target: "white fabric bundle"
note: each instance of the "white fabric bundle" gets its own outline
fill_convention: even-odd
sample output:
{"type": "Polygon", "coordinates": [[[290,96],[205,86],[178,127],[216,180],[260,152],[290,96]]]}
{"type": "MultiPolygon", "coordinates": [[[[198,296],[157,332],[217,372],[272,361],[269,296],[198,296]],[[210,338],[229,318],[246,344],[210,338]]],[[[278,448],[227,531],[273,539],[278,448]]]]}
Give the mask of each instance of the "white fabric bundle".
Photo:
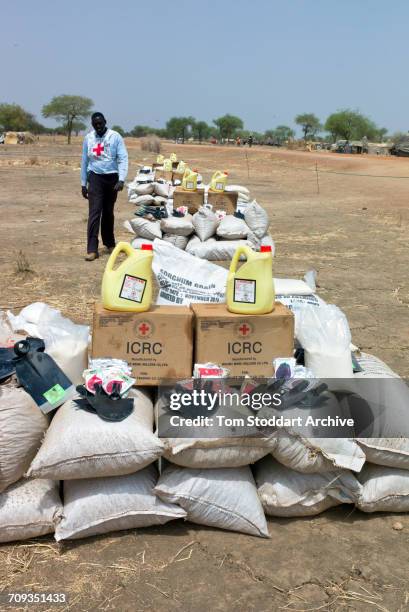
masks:
{"type": "Polygon", "coordinates": [[[244,220],[233,215],[226,215],[220,222],[216,232],[219,237],[229,240],[236,240],[246,238],[249,232],[249,228],[244,220]]]}
{"type": "Polygon", "coordinates": [[[153,240],[156,238],[162,238],[162,233],[160,227],[160,221],[152,221],[139,217],[137,217],[130,220],[130,224],[133,230],[138,237],[149,238],[147,239],[153,240]]]}
{"type": "Polygon", "coordinates": [[[166,205],[167,201],[168,201],[167,198],[166,198],[162,196],[155,196],[154,199],[154,204],[158,206],[159,205],[166,205]]]}
{"type": "Polygon", "coordinates": [[[128,395],[134,399],[134,409],[130,416],[119,422],[108,422],[100,419],[97,415],[78,408],[73,401],[67,402],[57,411],[47,432],[43,443],[28,471],[29,476],[40,478],[51,478],[55,480],[62,480],[122,475],[132,473],[142,469],[160,457],[163,451],[163,444],[153,432],[153,405],[147,393],[138,389],[132,389],[128,395]]]}
{"type": "Polygon", "coordinates": [[[55,539],[59,541],[65,539],[78,539],[119,530],[139,528],[155,525],[161,525],[171,520],[185,517],[186,513],[183,509],[176,505],[159,500],[152,492],[157,480],[157,472],[154,466],[150,466],[134,474],[105,478],[74,480],[69,480],[64,483],[64,502],[63,519],[56,528],[55,539]]]}
{"type": "Polygon", "coordinates": [[[269,221],[267,213],[257,202],[258,201],[254,200],[248,204],[244,213],[245,221],[248,226],[257,237],[261,238],[268,232],[269,221]]]}
{"type": "Polygon", "coordinates": [[[182,217],[170,216],[161,220],[160,225],[163,233],[170,234],[175,234],[181,236],[188,236],[193,233],[194,229],[192,221],[192,215],[188,214],[182,217]]]}
{"type": "Polygon", "coordinates": [[[318,514],[331,507],[344,503],[354,503],[358,500],[362,490],[361,485],[352,473],[347,471],[341,472],[333,471],[316,474],[302,474],[281,465],[270,457],[266,457],[255,465],[255,478],[260,499],[267,515],[288,517],[297,516],[310,516],[318,514]]]}
{"type": "Polygon", "coordinates": [[[55,527],[62,514],[62,505],[58,491],[58,482],[40,479],[28,480],[23,479],[13,485],[6,491],[0,494],[0,543],[8,542],[16,540],[25,540],[51,533],[54,533],[55,527]]]}
{"type": "Polygon", "coordinates": [[[48,418],[43,414],[29,394],[22,389],[8,385],[0,386],[0,493],[13,483],[19,480],[24,475],[41,444],[44,434],[48,427],[48,418]]]}
{"type": "Polygon", "coordinates": [[[151,205],[155,202],[154,196],[150,195],[146,194],[148,195],[131,196],[129,200],[132,203],[136,205],[151,205]]]}
{"type": "Polygon", "coordinates": [[[216,230],[220,222],[220,221],[216,215],[213,211],[206,207],[202,206],[193,216],[192,220],[195,232],[201,241],[205,241],[216,233],[216,230]]]}
{"type": "Polygon", "coordinates": [[[173,466],[168,466],[161,475],[154,491],[163,501],[180,505],[187,512],[187,520],[199,524],[265,537],[269,536],[264,513],[257,492],[252,474],[249,467],[244,467],[233,469],[222,469],[204,470],[177,468],[173,466]]]}
{"type": "Polygon", "coordinates": [[[251,246],[250,242],[246,240],[219,240],[209,245],[207,249],[205,259],[212,261],[220,260],[221,261],[225,260],[229,260],[233,257],[236,250],[239,246],[251,246]]]}

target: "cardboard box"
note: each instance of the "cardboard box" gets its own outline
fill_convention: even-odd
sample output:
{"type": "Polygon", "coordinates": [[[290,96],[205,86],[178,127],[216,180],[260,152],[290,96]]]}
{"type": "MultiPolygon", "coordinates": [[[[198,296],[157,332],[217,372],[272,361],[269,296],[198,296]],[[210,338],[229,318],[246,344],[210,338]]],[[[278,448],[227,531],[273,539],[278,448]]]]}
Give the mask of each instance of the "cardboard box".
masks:
{"type": "Polygon", "coordinates": [[[255,377],[270,377],[274,375],[273,359],[280,357],[293,357],[294,343],[294,318],[292,312],[280,303],[276,303],[276,307],[272,313],[261,315],[245,315],[230,313],[225,304],[191,304],[195,317],[195,363],[202,363],[211,362],[229,369],[231,377],[243,377],[247,375],[255,377]]]}
{"type": "Polygon", "coordinates": [[[172,175],[172,179],[173,183],[177,180],[179,180],[181,183],[184,175],[184,172],[179,172],[173,171],[172,175]]]}
{"type": "Polygon", "coordinates": [[[238,196],[238,192],[216,192],[208,191],[208,204],[212,205],[214,211],[217,210],[221,210],[226,211],[227,214],[235,214],[237,204],[238,196]]]}
{"type": "Polygon", "coordinates": [[[174,192],[173,197],[173,204],[174,210],[180,206],[188,206],[189,213],[193,214],[203,205],[204,201],[204,190],[190,191],[184,191],[181,187],[177,186],[174,192]]]}
{"type": "Polygon", "coordinates": [[[166,379],[183,379],[192,376],[193,339],[193,312],[187,307],[179,306],[154,306],[148,311],[139,313],[112,311],[104,309],[101,304],[96,304],[94,312],[92,342],[92,357],[112,357],[126,360],[132,368],[133,375],[136,379],[136,386],[155,385],[166,379]]]}
{"type": "Polygon", "coordinates": [[[161,179],[171,182],[173,174],[172,171],[156,170],[155,171],[155,180],[161,179]]]}

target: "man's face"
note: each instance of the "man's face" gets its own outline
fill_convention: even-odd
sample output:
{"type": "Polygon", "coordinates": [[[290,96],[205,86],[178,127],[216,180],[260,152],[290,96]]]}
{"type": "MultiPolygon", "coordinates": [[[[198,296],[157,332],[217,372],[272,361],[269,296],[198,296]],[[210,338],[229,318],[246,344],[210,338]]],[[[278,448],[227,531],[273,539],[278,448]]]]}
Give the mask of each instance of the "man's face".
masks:
{"type": "Polygon", "coordinates": [[[92,125],[98,136],[102,136],[105,132],[106,128],[106,122],[102,117],[98,116],[92,120],[92,125]]]}

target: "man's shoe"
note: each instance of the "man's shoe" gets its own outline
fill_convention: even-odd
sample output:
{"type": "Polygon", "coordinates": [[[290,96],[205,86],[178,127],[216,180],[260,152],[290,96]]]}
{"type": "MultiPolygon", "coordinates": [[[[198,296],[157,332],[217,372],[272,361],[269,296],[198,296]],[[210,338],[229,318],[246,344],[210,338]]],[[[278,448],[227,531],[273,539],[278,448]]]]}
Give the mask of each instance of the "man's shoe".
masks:
{"type": "Polygon", "coordinates": [[[85,260],[88,261],[92,261],[96,260],[99,256],[100,255],[96,252],[91,252],[93,253],[89,253],[85,256],[85,260]]]}
{"type": "Polygon", "coordinates": [[[104,254],[108,254],[108,255],[112,253],[115,247],[109,247],[105,246],[103,250],[104,254]]]}

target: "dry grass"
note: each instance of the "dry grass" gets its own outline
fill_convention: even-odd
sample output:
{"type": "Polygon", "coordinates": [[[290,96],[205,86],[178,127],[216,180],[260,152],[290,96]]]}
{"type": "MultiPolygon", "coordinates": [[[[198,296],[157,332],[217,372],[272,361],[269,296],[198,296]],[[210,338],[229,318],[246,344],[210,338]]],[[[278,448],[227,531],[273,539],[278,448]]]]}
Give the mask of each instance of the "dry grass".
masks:
{"type": "Polygon", "coordinates": [[[16,258],[16,263],[15,270],[17,274],[29,274],[34,272],[31,267],[31,265],[28,259],[23,250],[20,250],[17,255],[16,258]]]}

